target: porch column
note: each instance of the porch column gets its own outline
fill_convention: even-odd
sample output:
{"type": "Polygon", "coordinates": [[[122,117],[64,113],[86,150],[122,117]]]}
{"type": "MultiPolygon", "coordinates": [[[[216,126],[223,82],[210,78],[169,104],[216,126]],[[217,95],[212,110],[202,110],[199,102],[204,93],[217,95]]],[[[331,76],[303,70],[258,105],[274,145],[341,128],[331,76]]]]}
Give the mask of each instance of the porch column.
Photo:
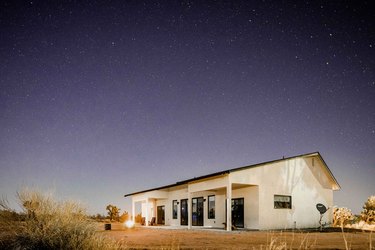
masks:
{"type": "Polygon", "coordinates": [[[145,225],[148,226],[149,226],[149,200],[147,197],[146,202],[146,208],[145,221],[145,225]]]}
{"type": "Polygon", "coordinates": [[[188,190],[188,204],[187,209],[188,207],[187,211],[188,209],[188,229],[191,229],[192,227],[192,207],[191,194],[188,190]]]}
{"type": "Polygon", "coordinates": [[[135,202],[132,198],[132,221],[135,222],[135,215],[136,217],[135,212],[135,202]]]}
{"type": "Polygon", "coordinates": [[[228,231],[232,231],[232,209],[231,205],[232,195],[232,184],[228,175],[228,183],[226,189],[226,209],[227,214],[226,217],[227,218],[226,225],[226,230],[228,231]]]}

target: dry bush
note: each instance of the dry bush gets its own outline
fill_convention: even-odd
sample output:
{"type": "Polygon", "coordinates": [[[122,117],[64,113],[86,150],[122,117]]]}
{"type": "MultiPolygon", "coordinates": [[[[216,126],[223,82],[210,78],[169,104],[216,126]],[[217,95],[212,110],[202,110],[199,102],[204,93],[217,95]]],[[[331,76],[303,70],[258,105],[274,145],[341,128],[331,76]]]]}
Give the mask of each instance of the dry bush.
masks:
{"type": "Polygon", "coordinates": [[[137,214],[135,217],[135,222],[137,223],[141,223],[142,221],[142,214],[137,214]]]}
{"type": "MultiPolygon", "coordinates": [[[[110,239],[95,235],[97,225],[87,217],[85,209],[76,202],[67,201],[63,202],[58,202],[49,194],[45,194],[36,191],[24,190],[18,194],[18,199],[25,215],[23,221],[14,221],[10,223],[10,221],[2,220],[2,224],[7,223],[9,228],[7,237],[7,241],[0,239],[0,248],[3,247],[13,249],[119,249],[120,245],[110,239]]],[[[6,210],[12,212],[8,207],[6,210]]]]}
{"type": "Polygon", "coordinates": [[[361,216],[362,220],[369,224],[375,222],[375,195],[368,197],[368,198],[363,207],[363,209],[361,213],[361,216]]]}
{"type": "Polygon", "coordinates": [[[350,209],[349,209],[345,207],[337,208],[339,207],[334,207],[333,210],[333,226],[338,226],[343,227],[354,219],[354,217],[350,209]]]}
{"type": "Polygon", "coordinates": [[[124,211],[120,217],[119,218],[119,222],[123,223],[129,220],[130,218],[130,214],[129,216],[128,212],[124,211]]]}

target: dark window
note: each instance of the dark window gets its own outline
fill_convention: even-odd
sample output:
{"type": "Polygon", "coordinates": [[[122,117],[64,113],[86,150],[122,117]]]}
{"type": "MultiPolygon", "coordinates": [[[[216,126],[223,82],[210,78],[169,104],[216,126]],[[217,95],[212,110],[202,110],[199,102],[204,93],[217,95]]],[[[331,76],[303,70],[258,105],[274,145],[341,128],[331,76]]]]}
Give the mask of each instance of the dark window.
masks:
{"type": "Polygon", "coordinates": [[[173,219],[177,219],[177,210],[178,212],[177,207],[177,200],[173,200],[172,204],[173,210],[173,219]]]}
{"type": "Polygon", "coordinates": [[[291,196],[281,195],[274,195],[274,208],[277,209],[291,209],[292,207],[292,200],[291,196]]]}
{"type": "Polygon", "coordinates": [[[212,196],[208,196],[208,219],[215,219],[215,197],[213,194],[212,196]]]}

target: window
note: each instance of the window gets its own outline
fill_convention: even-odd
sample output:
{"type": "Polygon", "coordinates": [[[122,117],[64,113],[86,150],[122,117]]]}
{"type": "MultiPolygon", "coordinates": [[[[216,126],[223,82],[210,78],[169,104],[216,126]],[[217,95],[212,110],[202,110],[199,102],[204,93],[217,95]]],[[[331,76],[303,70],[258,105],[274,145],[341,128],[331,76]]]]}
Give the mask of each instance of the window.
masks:
{"type": "Polygon", "coordinates": [[[291,209],[292,207],[292,201],[291,196],[281,195],[274,195],[274,208],[277,209],[291,209]]]}
{"type": "Polygon", "coordinates": [[[213,194],[212,196],[208,196],[208,219],[215,219],[215,197],[213,194]]]}
{"type": "Polygon", "coordinates": [[[173,200],[172,202],[173,212],[173,219],[177,219],[177,210],[178,212],[177,207],[177,200],[173,200]]]}

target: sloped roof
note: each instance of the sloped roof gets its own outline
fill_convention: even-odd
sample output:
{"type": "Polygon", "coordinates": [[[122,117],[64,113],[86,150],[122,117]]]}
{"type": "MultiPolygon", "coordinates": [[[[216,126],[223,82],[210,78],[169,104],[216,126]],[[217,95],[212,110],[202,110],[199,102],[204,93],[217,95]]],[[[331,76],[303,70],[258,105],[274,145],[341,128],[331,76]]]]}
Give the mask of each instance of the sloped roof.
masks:
{"type": "Polygon", "coordinates": [[[195,181],[222,175],[228,174],[232,172],[239,171],[246,169],[257,167],[264,165],[278,162],[302,157],[309,157],[316,156],[320,159],[324,166],[327,170],[330,176],[339,189],[341,189],[340,185],[339,184],[319,152],[318,151],[316,152],[310,153],[293,156],[289,157],[285,157],[278,159],[264,162],[246,166],[234,168],[222,171],[217,172],[210,174],[192,178],[185,180],[176,182],[176,183],[159,187],[155,188],[147,189],[148,190],[138,191],[133,193],[125,194],[124,197],[126,197],[138,194],[157,190],[169,188],[189,183],[195,181]]]}

